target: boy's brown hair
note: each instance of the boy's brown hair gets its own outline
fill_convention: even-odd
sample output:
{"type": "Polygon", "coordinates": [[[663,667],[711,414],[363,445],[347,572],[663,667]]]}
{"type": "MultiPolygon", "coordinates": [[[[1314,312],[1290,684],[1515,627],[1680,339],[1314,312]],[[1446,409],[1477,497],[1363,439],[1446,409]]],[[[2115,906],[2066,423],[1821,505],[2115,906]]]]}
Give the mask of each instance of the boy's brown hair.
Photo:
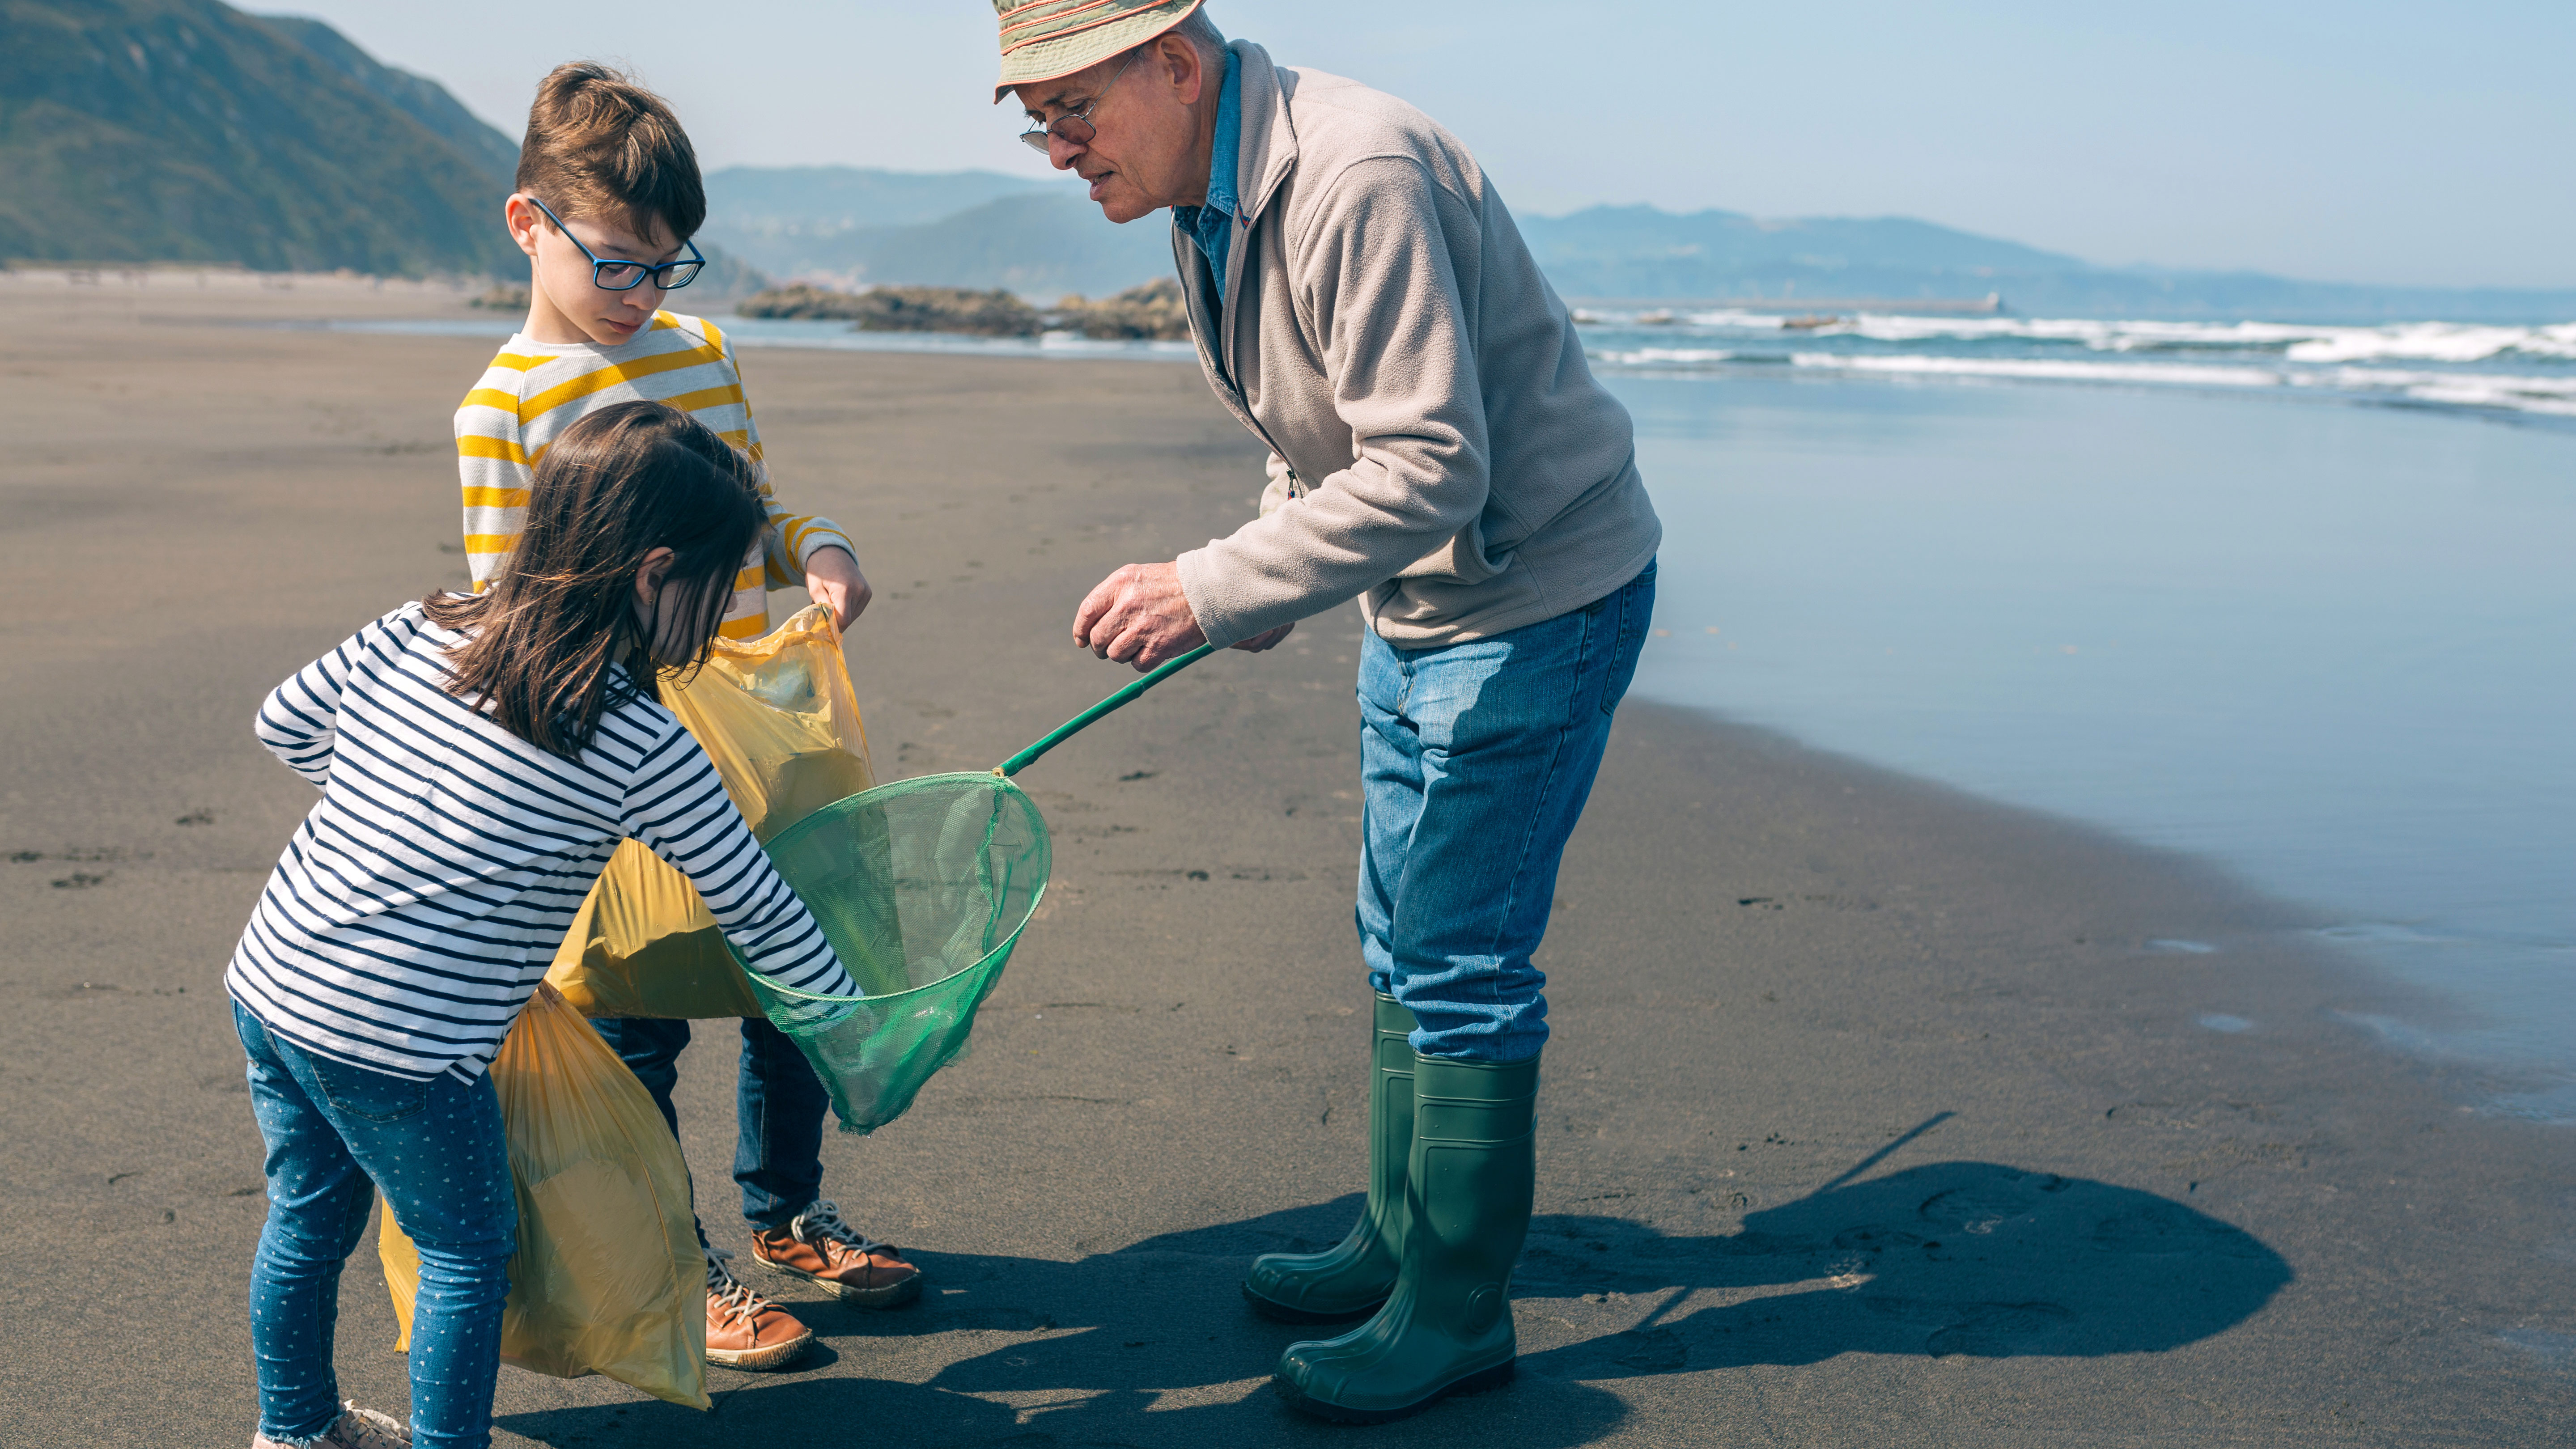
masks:
{"type": "Polygon", "coordinates": [[[541,82],[531,110],[515,178],[516,190],[538,197],[567,218],[578,215],[610,221],[649,243],[660,229],[673,244],[689,239],[704,221],[706,204],[699,167],[690,141],[666,102],[619,71],[591,61],[560,65],[541,82]]]}

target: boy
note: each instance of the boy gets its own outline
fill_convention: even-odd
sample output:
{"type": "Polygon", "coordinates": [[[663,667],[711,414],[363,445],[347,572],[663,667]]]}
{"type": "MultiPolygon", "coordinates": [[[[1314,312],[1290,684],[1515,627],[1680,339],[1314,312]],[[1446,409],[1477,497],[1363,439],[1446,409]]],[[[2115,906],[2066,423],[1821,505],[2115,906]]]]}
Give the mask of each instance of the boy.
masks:
{"type": "MultiPolygon", "coordinates": [[[[765,589],[803,584],[846,631],[870,598],[847,536],[827,519],[790,514],[773,496],[730,343],[712,323],[658,309],[666,293],[686,285],[704,263],[689,238],[705,218],[705,200],[693,148],[666,103],[616,71],[586,63],[560,66],[539,85],[505,218],[513,237],[532,260],[529,313],[456,414],[468,565],[478,593],[517,539],[535,460],[579,416],[613,403],[649,398],[691,414],[749,457],[772,525],[742,565],[720,632],[731,639],[755,637],[770,629],[765,589]]],[[[819,1194],[825,1093],[799,1048],[764,1019],[745,1018],[738,1093],[739,1138],[734,1175],[742,1189],[754,1261],[869,1307],[895,1307],[919,1296],[919,1272],[894,1249],[851,1228],[819,1194]]],[[[814,1335],[793,1317],[743,1286],[709,1246],[707,1358],[740,1369],[776,1369],[802,1352],[814,1335]]],[[[686,1020],[598,1019],[593,1023],[648,1088],[676,1133],[676,1058],[691,1036],[686,1020]]]]}

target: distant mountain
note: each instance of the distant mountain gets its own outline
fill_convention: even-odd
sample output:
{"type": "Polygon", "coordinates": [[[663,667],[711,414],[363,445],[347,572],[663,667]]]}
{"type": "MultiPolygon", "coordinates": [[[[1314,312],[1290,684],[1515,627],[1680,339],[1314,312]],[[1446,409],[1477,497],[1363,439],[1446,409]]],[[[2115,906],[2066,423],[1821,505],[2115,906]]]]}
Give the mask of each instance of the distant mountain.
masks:
{"type": "Polygon", "coordinates": [[[377,66],[316,21],[274,25],[210,0],[0,0],[0,256],[60,261],[227,261],[261,269],[351,269],[379,274],[518,273],[526,264],[494,219],[508,181],[489,142],[454,139],[439,102],[455,106],[434,84],[377,66]]]}
{"type": "Polygon", "coordinates": [[[1912,299],[2000,297],[2009,309],[2025,315],[2049,315],[2364,321],[2416,318],[2527,320],[2576,315],[2576,292],[2384,287],[2295,281],[2258,273],[2101,267],[2067,256],[1906,218],[1761,220],[1720,210],[1675,215],[1646,206],[1594,207],[1564,217],[1520,217],[1523,234],[1560,294],[1597,299],[1912,299]]]}
{"type": "Polygon", "coordinates": [[[839,166],[769,168],[736,166],[709,173],[705,178],[711,221],[734,230],[760,233],[799,230],[808,233],[914,224],[935,220],[999,197],[1050,189],[1060,183],[976,170],[922,173],[839,166]]]}
{"type": "Polygon", "coordinates": [[[1679,215],[1643,205],[1590,208],[1564,217],[1517,217],[1525,238],[1560,290],[1580,295],[1718,295],[1702,289],[1750,277],[1849,279],[1844,295],[1876,294],[1877,287],[1855,288],[1860,278],[1885,279],[1903,295],[1914,295],[1918,286],[1948,286],[1948,295],[1984,293],[1984,280],[1998,274],[2083,270],[2087,264],[2075,258],[1904,218],[1763,220],[1718,210],[1679,215]]]}
{"type": "MultiPolygon", "coordinates": [[[[1561,295],[1596,300],[1954,300],[1999,295],[2008,311],[2036,315],[2361,321],[2423,319],[2527,321],[2576,317],[2576,292],[2381,287],[2304,282],[2255,273],[2101,267],[2075,257],[1907,218],[1810,218],[1770,220],[1715,209],[1681,215],[1641,204],[1517,218],[1524,237],[1561,295]]],[[[914,174],[835,167],[785,169],[737,167],[710,175],[707,233],[774,276],[854,287],[880,284],[1007,288],[1046,305],[1066,291],[1101,297],[1171,272],[1168,220],[1160,216],[1112,227],[1070,184],[1025,180],[988,172],[914,174]]]]}
{"type": "Polygon", "coordinates": [[[381,64],[326,23],[316,19],[290,15],[264,15],[257,18],[314,52],[369,92],[391,104],[484,165],[484,169],[507,190],[513,189],[520,147],[515,140],[473,114],[434,80],[381,64]]]}
{"type": "Polygon", "coordinates": [[[1050,303],[1067,291],[1101,297],[1172,272],[1168,220],[1158,216],[1120,227],[1107,222],[1071,183],[1026,180],[988,172],[902,173],[833,167],[787,169],[736,167],[710,174],[708,236],[774,276],[854,287],[878,284],[1001,287],[1050,303]]]}

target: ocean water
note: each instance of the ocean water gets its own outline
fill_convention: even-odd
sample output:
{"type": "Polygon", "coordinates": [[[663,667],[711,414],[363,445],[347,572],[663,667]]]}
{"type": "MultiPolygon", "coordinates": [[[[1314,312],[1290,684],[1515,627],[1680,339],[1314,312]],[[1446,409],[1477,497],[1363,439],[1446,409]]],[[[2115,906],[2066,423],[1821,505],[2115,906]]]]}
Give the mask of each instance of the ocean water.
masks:
{"type": "MultiPolygon", "coordinates": [[[[2517,406],[2410,402],[2308,386],[2177,385],[2157,375],[2067,386],[2058,375],[1785,367],[1662,371],[1605,358],[1612,386],[1638,418],[1641,465],[1667,528],[1656,630],[1637,680],[1640,692],[1783,731],[1820,747],[2218,861],[2258,888],[2313,909],[2320,940],[2457,1004],[2437,1021],[2358,1020],[2399,1047],[2509,1067],[2538,1081],[2494,1109],[2576,1121],[2576,427],[2517,406]]],[[[2156,939],[2140,951],[2227,951],[2230,942],[2156,939]]],[[[2214,1002],[2210,1030],[2261,1030],[2214,1002]]]]}
{"type": "Polygon", "coordinates": [[[1605,371],[1643,375],[1905,377],[2262,392],[2289,396],[2576,420],[2576,322],[2514,326],[2428,321],[2364,325],[1998,317],[1928,317],[1868,314],[1791,316],[1726,309],[1641,311],[1579,308],[1588,354],[1605,371]]]}
{"type": "MultiPolygon", "coordinates": [[[[1102,341],[1057,331],[1030,338],[992,338],[940,333],[860,332],[844,321],[753,318],[724,315],[716,321],[740,349],[782,348],[868,352],[932,353],[1074,361],[1110,359],[1195,362],[1196,350],[1190,342],[1102,341]]],[[[485,313],[451,318],[366,320],[336,319],[310,324],[280,324],[324,330],[423,336],[482,336],[498,342],[513,334],[522,318],[517,314],[485,313]]]]}

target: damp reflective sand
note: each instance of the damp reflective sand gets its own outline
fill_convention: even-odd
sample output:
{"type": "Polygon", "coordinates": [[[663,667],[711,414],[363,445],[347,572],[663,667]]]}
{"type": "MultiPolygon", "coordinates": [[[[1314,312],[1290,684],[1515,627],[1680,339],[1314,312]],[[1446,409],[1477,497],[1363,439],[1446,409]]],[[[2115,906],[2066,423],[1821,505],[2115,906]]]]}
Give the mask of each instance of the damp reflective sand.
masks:
{"type": "MultiPolygon", "coordinates": [[[[1616,376],[1611,382],[1640,422],[1640,459],[1667,527],[1655,639],[1638,678],[1642,693],[1785,731],[1810,744],[2221,861],[2259,888],[2312,909],[2319,934],[2374,967],[2440,991],[2463,1009],[2445,1021],[2360,1021],[2403,1047],[2576,1077],[2576,566],[2576,429],[2348,403],[2102,388],[1616,376]]],[[[2524,1115],[2576,1119],[2574,1084],[2501,1104],[2524,1115]]],[[[2226,950],[2227,942],[2163,942],[2142,949],[2226,950]]]]}

